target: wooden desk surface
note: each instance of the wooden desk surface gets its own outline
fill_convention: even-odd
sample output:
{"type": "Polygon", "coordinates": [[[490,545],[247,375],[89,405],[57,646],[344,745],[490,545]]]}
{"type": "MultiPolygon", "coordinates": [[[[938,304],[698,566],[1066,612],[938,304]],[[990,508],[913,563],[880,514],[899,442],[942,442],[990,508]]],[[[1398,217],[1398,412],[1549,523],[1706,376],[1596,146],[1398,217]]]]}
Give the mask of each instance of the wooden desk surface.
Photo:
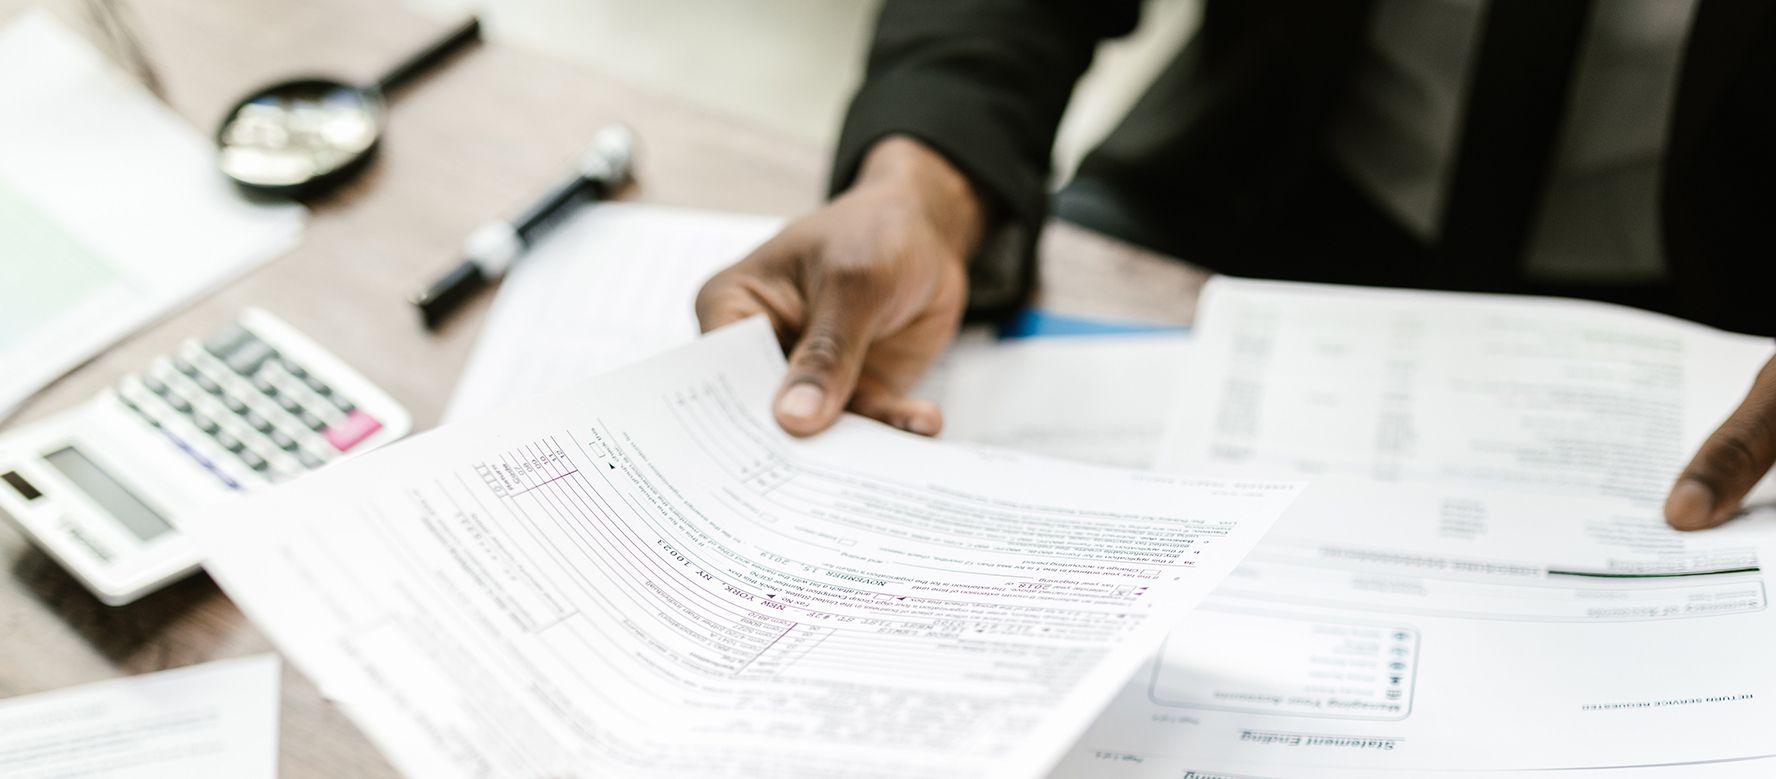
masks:
{"type": "MultiPolygon", "coordinates": [[[[633,127],[643,143],[635,200],[787,216],[817,205],[823,192],[826,152],[626,86],[588,69],[485,43],[398,96],[380,158],[351,186],[316,203],[299,247],[240,281],[133,336],[40,394],[0,429],[80,403],[192,334],[210,332],[250,304],[267,308],[345,359],[408,406],[419,430],[436,424],[485,314],[485,297],[437,335],[424,333],[404,297],[455,260],[463,236],[490,217],[509,213],[560,176],[597,128],[618,120],[633,127]]],[[[270,650],[270,644],[205,576],[195,576],[123,608],[106,608],[8,524],[0,524],[0,698],[270,650]]],[[[397,4],[340,0],[135,0],[129,4],[174,108],[206,134],[233,102],[256,86],[296,74],[323,73],[364,80],[448,25],[404,12],[397,4]]],[[[1056,225],[1044,238],[1045,305],[1072,313],[1188,322],[1201,274],[1077,229],[1056,225]]],[[[286,667],[280,725],[280,776],[293,777],[394,777],[394,772],[356,728],[301,675],[286,667]]],[[[73,0],[46,5],[82,33],[88,31],[73,0]]],[[[34,2],[0,0],[0,25],[7,22],[34,2]]]]}

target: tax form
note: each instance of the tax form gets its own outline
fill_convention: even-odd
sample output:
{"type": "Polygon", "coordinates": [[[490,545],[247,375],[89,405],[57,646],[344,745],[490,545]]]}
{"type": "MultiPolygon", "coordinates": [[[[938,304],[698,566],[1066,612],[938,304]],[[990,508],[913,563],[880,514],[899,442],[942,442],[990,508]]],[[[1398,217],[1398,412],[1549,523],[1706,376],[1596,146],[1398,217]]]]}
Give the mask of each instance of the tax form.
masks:
{"type": "Polygon", "coordinates": [[[70,779],[74,777],[107,777],[115,779],[154,779],[160,777],[229,777],[233,779],[269,779],[277,774],[277,735],[280,665],[276,655],[260,655],[93,683],[60,690],[0,700],[0,775],[13,779],[70,779]]]}
{"type": "Polygon", "coordinates": [[[1710,776],[1770,775],[1776,742],[1751,724],[1776,718],[1767,646],[1776,645],[1763,569],[1776,521],[1767,510],[1706,533],[1682,534],[1664,527],[1658,503],[1691,450],[1738,402],[1771,349],[1769,340],[1728,334],[1658,316],[1594,303],[1216,279],[1208,286],[1178,413],[1161,454],[1165,468],[1314,475],[1315,483],[1253,555],[1173,635],[1068,757],[1062,776],[1419,776],[1430,770],[1583,769],[1586,776],[1710,776]]]}
{"type": "Polygon", "coordinates": [[[1606,495],[1656,508],[1694,450],[1736,406],[1773,350],[1772,339],[1727,333],[1673,318],[1606,304],[1566,299],[1394,290],[1219,278],[1208,283],[1201,300],[1193,361],[1159,460],[1164,468],[1228,468],[1243,472],[1358,475],[1386,481],[1490,486],[1554,494],[1606,495]]]}
{"type": "Polygon", "coordinates": [[[1397,485],[1332,477],[1313,482],[1265,540],[1202,606],[1185,619],[1075,747],[1057,777],[1302,776],[1422,775],[1433,770],[1664,768],[1685,777],[1715,763],[1776,765],[1776,663],[1770,659],[1776,631],[1763,564],[1776,553],[1776,511],[1769,510],[1703,533],[1679,534],[1626,498],[1538,495],[1470,488],[1397,485]]]}
{"type": "Polygon", "coordinates": [[[1295,495],[1295,485],[1257,480],[1223,481],[1115,470],[943,445],[851,416],[815,439],[793,440],[773,424],[768,405],[786,367],[768,324],[756,317],[601,380],[430,433],[215,511],[187,529],[205,547],[210,573],[254,621],[410,776],[1035,776],[1046,770],[1187,610],[1230,570],[1295,495]]]}

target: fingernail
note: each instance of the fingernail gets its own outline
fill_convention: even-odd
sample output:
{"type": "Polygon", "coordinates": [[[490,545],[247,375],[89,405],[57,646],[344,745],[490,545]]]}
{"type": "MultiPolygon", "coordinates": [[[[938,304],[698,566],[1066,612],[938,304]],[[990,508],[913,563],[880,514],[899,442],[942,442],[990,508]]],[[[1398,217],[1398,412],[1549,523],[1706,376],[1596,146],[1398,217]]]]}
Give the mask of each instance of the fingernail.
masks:
{"type": "Polygon", "coordinates": [[[814,384],[801,383],[793,386],[780,398],[777,408],[779,413],[784,416],[799,419],[812,419],[817,415],[824,402],[825,392],[814,384]]]}
{"type": "Polygon", "coordinates": [[[917,434],[927,436],[933,436],[939,431],[935,420],[928,416],[915,414],[907,419],[904,429],[917,434]]]}
{"type": "Polygon", "coordinates": [[[1665,509],[1666,517],[1669,523],[1680,528],[1700,528],[1708,525],[1714,510],[1714,495],[1707,486],[1695,480],[1686,478],[1681,480],[1674,487],[1666,503],[1665,509]]]}

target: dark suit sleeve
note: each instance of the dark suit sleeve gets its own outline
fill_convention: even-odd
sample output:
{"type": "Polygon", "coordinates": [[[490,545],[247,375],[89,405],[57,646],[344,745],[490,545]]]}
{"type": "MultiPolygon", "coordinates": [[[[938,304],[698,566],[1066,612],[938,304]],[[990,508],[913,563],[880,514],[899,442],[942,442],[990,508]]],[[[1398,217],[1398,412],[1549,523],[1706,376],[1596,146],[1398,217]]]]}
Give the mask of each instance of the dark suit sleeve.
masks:
{"type": "Polygon", "coordinates": [[[992,221],[971,269],[970,311],[976,314],[1001,313],[1022,303],[1034,282],[1034,240],[1046,215],[1051,149],[1059,121],[1076,81],[1089,64],[1099,41],[1130,32],[1138,18],[1139,0],[886,0],[878,19],[863,86],[855,96],[845,120],[832,175],[831,193],[849,188],[869,147],[885,136],[902,133],[919,139],[951,160],[988,199],[992,221]]]}

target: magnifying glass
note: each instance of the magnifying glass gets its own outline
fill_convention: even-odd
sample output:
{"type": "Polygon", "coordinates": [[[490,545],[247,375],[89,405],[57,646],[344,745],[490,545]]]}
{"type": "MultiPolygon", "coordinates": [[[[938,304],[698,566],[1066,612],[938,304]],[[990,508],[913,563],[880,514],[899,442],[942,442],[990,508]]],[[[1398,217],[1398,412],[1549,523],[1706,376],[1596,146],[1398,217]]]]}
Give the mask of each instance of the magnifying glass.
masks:
{"type": "Polygon", "coordinates": [[[270,85],[239,102],[225,117],[217,133],[220,170],[248,191],[275,196],[294,196],[315,193],[340,183],[364,167],[375,151],[386,122],[388,94],[479,38],[479,20],[472,18],[396,66],[371,85],[354,85],[326,78],[301,78],[270,85]]]}

